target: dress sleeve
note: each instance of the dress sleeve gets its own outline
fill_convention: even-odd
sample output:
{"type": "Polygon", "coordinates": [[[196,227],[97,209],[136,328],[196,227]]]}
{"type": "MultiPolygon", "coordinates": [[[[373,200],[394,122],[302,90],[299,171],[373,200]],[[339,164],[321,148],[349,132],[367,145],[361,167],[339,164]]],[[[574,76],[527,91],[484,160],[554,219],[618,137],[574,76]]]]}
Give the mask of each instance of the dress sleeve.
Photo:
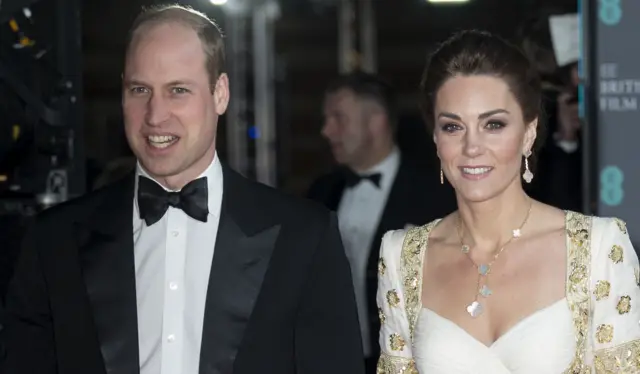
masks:
{"type": "Polygon", "coordinates": [[[590,336],[593,368],[595,373],[640,373],[640,284],[639,261],[630,239],[624,222],[614,218],[598,219],[601,232],[601,241],[592,251],[591,302],[592,308],[591,332],[590,336]]]}
{"type": "Polygon", "coordinates": [[[377,302],[381,326],[379,341],[381,352],[377,372],[379,374],[417,373],[412,357],[411,339],[408,319],[405,308],[405,298],[403,292],[403,285],[400,275],[401,254],[406,231],[402,230],[389,231],[383,236],[378,267],[378,279],[377,302]]]}

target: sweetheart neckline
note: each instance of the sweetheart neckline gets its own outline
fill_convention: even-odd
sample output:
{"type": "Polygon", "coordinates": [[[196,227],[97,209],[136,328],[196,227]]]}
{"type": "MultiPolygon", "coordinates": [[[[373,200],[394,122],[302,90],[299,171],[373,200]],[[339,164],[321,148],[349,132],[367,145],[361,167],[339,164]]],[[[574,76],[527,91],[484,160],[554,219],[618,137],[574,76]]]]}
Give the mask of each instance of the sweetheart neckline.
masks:
{"type": "Polygon", "coordinates": [[[455,329],[460,331],[469,338],[487,349],[492,349],[500,342],[510,335],[520,327],[524,325],[525,323],[546,312],[553,309],[558,306],[564,304],[568,306],[568,301],[566,296],[542,308],[535,311],[519,320],[493,342],[489,346],[474,336],[455,322],[439,314],[431,309],[426,307],[422,307],[422,310],[427,312],[432,315],[436,316],[437,318],[446,322],[454,327],[455,329]]]}

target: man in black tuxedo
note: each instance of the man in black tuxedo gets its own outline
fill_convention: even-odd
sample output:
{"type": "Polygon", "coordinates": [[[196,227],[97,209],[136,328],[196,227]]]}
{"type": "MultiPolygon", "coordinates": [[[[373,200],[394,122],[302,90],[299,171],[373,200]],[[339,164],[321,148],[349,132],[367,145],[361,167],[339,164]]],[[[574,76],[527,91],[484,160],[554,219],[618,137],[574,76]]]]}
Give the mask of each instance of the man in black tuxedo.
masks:
{"type": "Polygon", "coordinates": [[[323,203],[338,214],[340,229],[351,267],[357,300],[368,374],[374,372],[379,351],[378,336],[380,325],[375,297],[377,288],[377,267],[381,238],[385,232],[413,225],[421,225],[449,213],[455,209],[453,189],[440,185],[439,168],[418,167],[402,155],[394,140],[397,118],[392,89],[376,76],[364,73],[354,73],[340,78],[327,89],[324,106],[324,122],[322,134],[328,140],[335,159],[340,166],[337,170],[318,179],[310,188],[308,197],[323,203]]]}
{"type": "Polygon", "coordinates": [[[311,202],[292,199],[270,188],[245,179],[220,163],[215,151],[217,119],[226,111],[229,93],[220,29],[202,14],[178,5],[147,9],[134,24],[128,46],[123,81],[123,108],[127,139],[138,161],[136,172],[103,189],[45,212],[26,235],[23,252],[7,297],[6,348],[5,372],[19,374],[154,374],[363,373],[362,350],[349,266],[341,244],[335,215],[311,202]]]}

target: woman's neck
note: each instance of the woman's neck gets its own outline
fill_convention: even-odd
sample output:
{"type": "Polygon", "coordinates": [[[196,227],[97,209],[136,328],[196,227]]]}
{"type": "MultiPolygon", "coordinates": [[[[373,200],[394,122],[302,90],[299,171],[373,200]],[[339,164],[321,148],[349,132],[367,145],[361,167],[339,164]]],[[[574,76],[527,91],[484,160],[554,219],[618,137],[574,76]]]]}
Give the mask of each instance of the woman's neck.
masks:
{"type": "Polygon", "coordinates": [[[532,203],[520,185],[512,185],[499,196],[487,201],[479,203],[458,202],[460,225],[459,229],[465,243],[480,252],[486,252],[493,253],[513,237],[513,230],[520,228],[526,218],[532,203]]]}

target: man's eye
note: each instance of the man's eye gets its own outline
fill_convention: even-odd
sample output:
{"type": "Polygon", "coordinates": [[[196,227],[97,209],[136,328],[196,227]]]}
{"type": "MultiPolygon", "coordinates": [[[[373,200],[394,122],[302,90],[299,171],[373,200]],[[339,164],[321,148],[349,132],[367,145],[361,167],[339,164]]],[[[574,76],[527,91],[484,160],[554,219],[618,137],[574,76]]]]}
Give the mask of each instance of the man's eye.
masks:
{"type": "Polygon", "coordinates": [[[172,90],[173,93],[176,94],[184,94],[189,92],[186,88],[180,87],[174,87],[172,90]]]}
{"type": "Polygon", "coordinates": [[[144,87],[132,87],[130,90],[131,92],[135,94],[140,94],[148,92],[146,91],[148,90],[144,87]]]}

